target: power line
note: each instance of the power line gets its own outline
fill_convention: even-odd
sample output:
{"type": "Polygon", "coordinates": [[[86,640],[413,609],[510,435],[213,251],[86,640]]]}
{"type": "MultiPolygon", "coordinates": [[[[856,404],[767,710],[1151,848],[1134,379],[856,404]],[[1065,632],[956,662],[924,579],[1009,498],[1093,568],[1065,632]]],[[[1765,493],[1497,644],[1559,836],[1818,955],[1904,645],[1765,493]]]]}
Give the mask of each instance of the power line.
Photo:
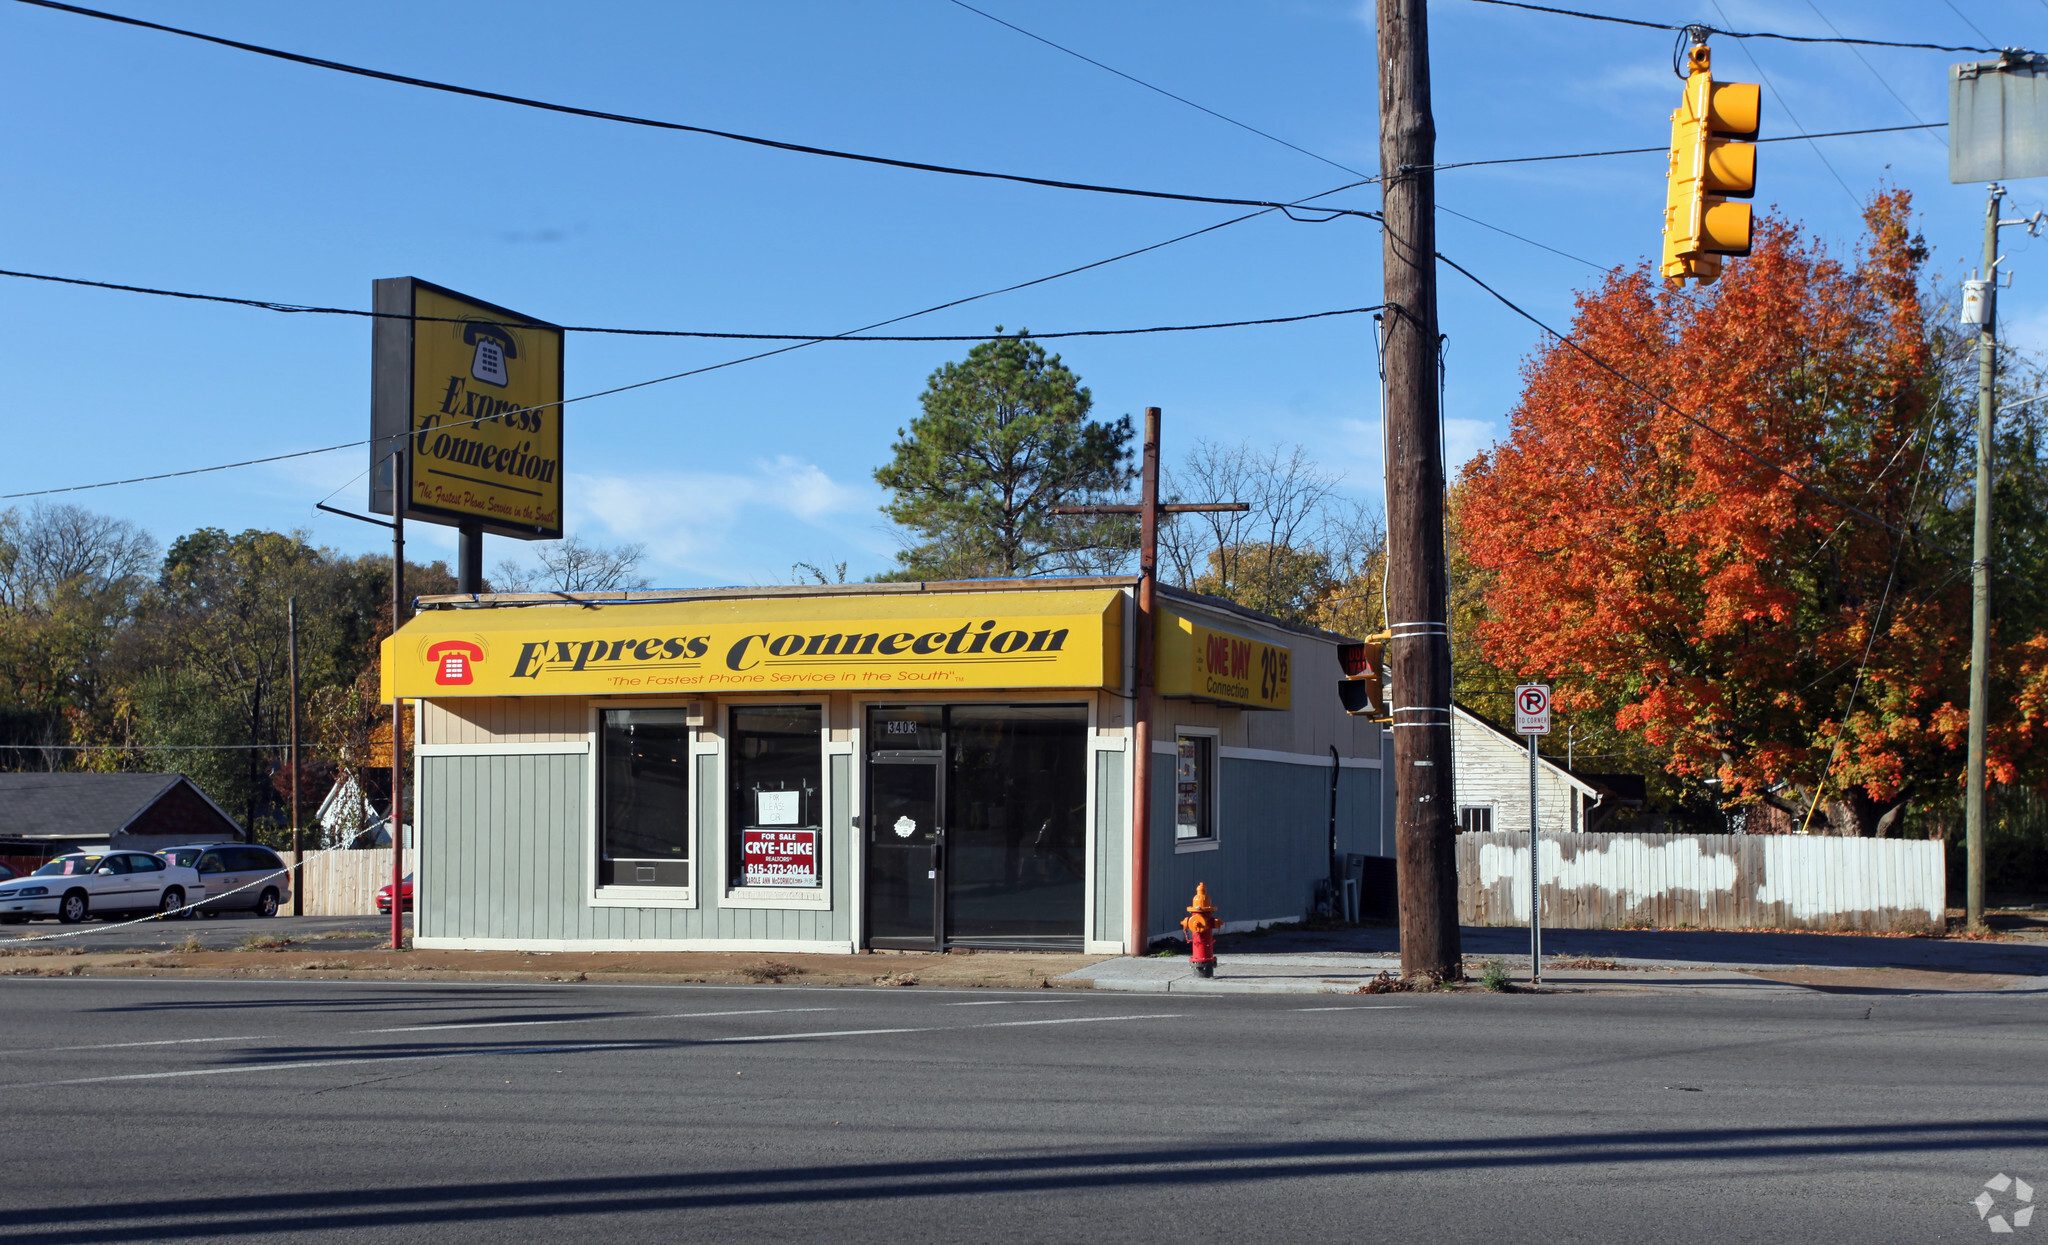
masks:
{"type": "MultiPolygon", "coordinates": [[[[1737,45],[1751,62],[1757,73],[1778,103],[1795,125],[1799,124],[1783,94],[1779,92],[1745,41],[1745,36],[1736,35],[1737,45]]],[[[1817,144],[1808,144],[1856,207],[1861,209],[1863,204],[1832,164],[1821,151],[1817,144]]],[[[1718,0],[1712,0],[1715,8],[1727,20],[1725,12],[1718,0]]]]}
{"type": "MultiPolygon", "coordinates": [[[[1905,42],[1845,37],[1838,34],[1832,37],[1800,36],[1769,32],[1737,32],[1697,24],[1679,25],[1539,5],[1516,0],[1473,0],[1473,2],[1637,27],[1674,32],[1696,29],[1709,34],[1725,35],[1737,39],[1757,38],[1809,44],[1843,44],[1964,53],[1998,54],[2003,48],[1943,45],[1930,43],[1905,42]]],[[[43,0],[24,0],[35,4],[43,0]]]]}
{"type": "Polygon", "coordinates": [[[1269,140],[1335,168],[1361,176],[1366,174],[1226,115],[1069,48],[960,0],[948,0],[955,5],[992,21],[1017,33],[1175,101],[1258,136],[1269,140]]]}
{"type": "Polygon", "coordinates": [[[1990,38],[1955,5],[1952,0],[1943,0],[1955,15],[1978,36],[1989,42],[1990,38]]]}
{"type": "MultiPolygon", "coordinates": [[[[1882,87],[1894,98],[1915,122],[1925,125],[1918,114],[1864,55],[1854,47],[1849,47],[1850,51],[1879,82],[1882,87]]],[[[1839,36],[1840,31],[1834,24],[1818,7],[1816,0],[1806,0],[1807,5],[1822,22],[1833,32],[1839,36]]]]}
{"type": "MultiPolygon", "coordinates": [[[[1269,207],[1245,214],[1130,251],[1031,280],[953,300],[830,336],[810,339],[665,376],[603,390],[524,410],[541,410],[643,388],[714,371],[865,332],[972,302],[1053,281],[1186,241],[1282,209],[1269,207]]],[[[375,439],[361,439],[329,446],[140,477],[0,495],[2,501],[158,481],[294,459],[372,445],[375,439]]],[[[456,428],[523,412],[507,411],[447,426],[456,428]]],[[[1348,185],[1310,196],[1310,200],[1352,188],[1348,185]]]]}
{"type": "MultiPolygon", "coordinates": [[[[1565,160],[1635,154],[1666,154],[1670,148],[1666,146],[1502,158],[1434,164],[1429,167],[1432,172],[1482,166],[1565,160]]],[[[1868,128],[1840,131],[1774,136],[1745,140],[1754,143],[1809,141],[1815,139],[1943,128],[1947,128],[1946,122],[1868,128]]]]}
{"type": "MultiPolygon", "coordinates": [[[[1050,188],[1162,200],[1279,209],[1298,207],[1301,203],[1188,194],[1051,179],[865,154],[557,103],[400,74],[310,56],[50,0],[16,0],[24,4],[193,39],[298,64],[371,79],[556,113],[675,132],[698,134],[771,149],[924,172],[1026,184],[1050,188]]],[[[1377,213],[1347,208],[1316,208],[1327,214],[1378,219],[1377,213]]]]}
{"type": "Polygon", "coordinates": [[[142,745],[138,744],[84,745],[0,744],[0,750],[34,751],[160,751],[221,750],[281,750],[287,748],[287,744],[183,745],[142,745]]]}
{"type": "MultiPolygon", "coordinates": [[[[0,276],[180,299],[227,304],[284,313],[391,319],[424,322],[467,323],[469,318],[382,313],[358,309],[274,302],[263,300],[162,289],[45,274],[0,270],[0,276]]],[[[672,338],[792,341],[909,342],[954,342],[987,340],[1000,334],[834,336],[814,334],[608,328],[585,326],[551,326],[566,332],[672,338]]],[[[1117,329],[1072,330],[1027,335],[1035,339],[1119,336],[1192,331],[1288,323],[1368,312],[1378,307],[1362,307],[1239,321],[1117,329]]]]}

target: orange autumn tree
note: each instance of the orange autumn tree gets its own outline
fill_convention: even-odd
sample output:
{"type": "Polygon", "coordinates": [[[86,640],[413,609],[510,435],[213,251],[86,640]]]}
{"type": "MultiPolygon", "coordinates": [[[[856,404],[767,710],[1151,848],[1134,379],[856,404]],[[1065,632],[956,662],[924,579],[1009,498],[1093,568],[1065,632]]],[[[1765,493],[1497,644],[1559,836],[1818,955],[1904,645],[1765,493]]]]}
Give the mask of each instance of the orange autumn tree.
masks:
{"type": "MultiPolygon", "coordinates": [[[[1784,221],[1762,222],[1754,251],[1712,286],[1685,291],[1644,269],[1616,273],[1578,300],[1571,345],[1553,342],[1530,359],[1508,439],[1466,467],[1456,519],[1468,556],[1485,580],[1485,615],[1476,631],[1488,659],[1505,670],[1556,678],[1561,708],[1602,711],[1679,778],[1717,779],[1728,803],[1766,803],[1837,834],[1889,834],[1911,800],[1952,798],[1962,775],[1969,628],[1968,481],[1974,374],[1964,381],[1957,341],[1929,322],[1923,294],[1928,250],[1911,228],[1909,196],[1893,191],[1872,199],[1864,248],[1846,263],[1784,221]]],[[[2022,781],[2039,771],[2048,701],[2048,645],[2036,589],[2041,493],[2016,475],[2005,482],[2002,562],[1992,738],[1993,780],[2022,781]]]]}

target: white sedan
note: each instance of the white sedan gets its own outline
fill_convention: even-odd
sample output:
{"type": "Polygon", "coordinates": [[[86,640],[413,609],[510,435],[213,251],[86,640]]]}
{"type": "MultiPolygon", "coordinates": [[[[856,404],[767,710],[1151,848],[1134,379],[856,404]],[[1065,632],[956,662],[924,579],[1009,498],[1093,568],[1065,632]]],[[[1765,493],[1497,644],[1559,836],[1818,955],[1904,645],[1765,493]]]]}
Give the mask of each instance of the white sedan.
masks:
{"type": "Polygon", "coordinates": [[[93,916],[108,918],[156,913],[190,916],[188,906],[205,898],[205,888],[194,869],[167,863],[163,858],[146,852],[110,852],[95,854],[73,854],[52,859],[29,875],[0,883],[0,923],[13,923],[53,915],[63,924],[77,924],[93,916]]]}

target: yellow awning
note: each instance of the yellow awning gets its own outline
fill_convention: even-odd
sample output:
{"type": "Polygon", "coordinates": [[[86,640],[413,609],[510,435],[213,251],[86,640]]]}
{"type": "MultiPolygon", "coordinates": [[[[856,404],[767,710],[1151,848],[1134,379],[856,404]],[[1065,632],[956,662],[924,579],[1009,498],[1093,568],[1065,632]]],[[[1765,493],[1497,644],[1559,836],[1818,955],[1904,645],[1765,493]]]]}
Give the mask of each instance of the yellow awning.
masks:
{"type": "Polygon", "coordinates": [[[1055,591],[961,592],[720,599],[591,605],[439,609],[422,612],[382,645],[383,697],[428,698],[483,696],[696,694],[789,690],[922,690],[1115,687],[1121,683],[1121,593],[1111,588],[1055,591]]]}

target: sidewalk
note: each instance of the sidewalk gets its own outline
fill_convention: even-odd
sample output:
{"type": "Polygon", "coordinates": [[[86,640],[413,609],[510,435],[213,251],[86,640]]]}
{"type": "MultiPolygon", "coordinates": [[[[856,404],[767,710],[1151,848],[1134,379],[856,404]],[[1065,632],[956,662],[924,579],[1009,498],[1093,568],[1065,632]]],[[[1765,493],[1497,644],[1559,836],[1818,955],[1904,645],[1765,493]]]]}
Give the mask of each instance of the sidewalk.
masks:
{"type": "MultiPolygon", "coordinates": [[[[2005,941],[1725,931],[1554,930],[1543,933],[1546,991],[1678,991],[1780,995],[1820,990],[1877,993],[1991,990],[2048,995],[2048,930],[2032,930],[2005,941]]],[[[1332,931],[1295,930],[1220,939],[1215,978],[1198,978],[1183,953],[1170,957],[1119,957],[1069,972],[1061,980],[1108,990],[1189,993],[1354,993],[1383,972],[1399,976],[1398,933],[1390,927],[1332,931]]],[[[1466,927],[1460,931],[1466,973],[1476,980],[1489,960],[1503,960],[1517,987],[1530,982],[1527,930],[1466,927]]]]}

